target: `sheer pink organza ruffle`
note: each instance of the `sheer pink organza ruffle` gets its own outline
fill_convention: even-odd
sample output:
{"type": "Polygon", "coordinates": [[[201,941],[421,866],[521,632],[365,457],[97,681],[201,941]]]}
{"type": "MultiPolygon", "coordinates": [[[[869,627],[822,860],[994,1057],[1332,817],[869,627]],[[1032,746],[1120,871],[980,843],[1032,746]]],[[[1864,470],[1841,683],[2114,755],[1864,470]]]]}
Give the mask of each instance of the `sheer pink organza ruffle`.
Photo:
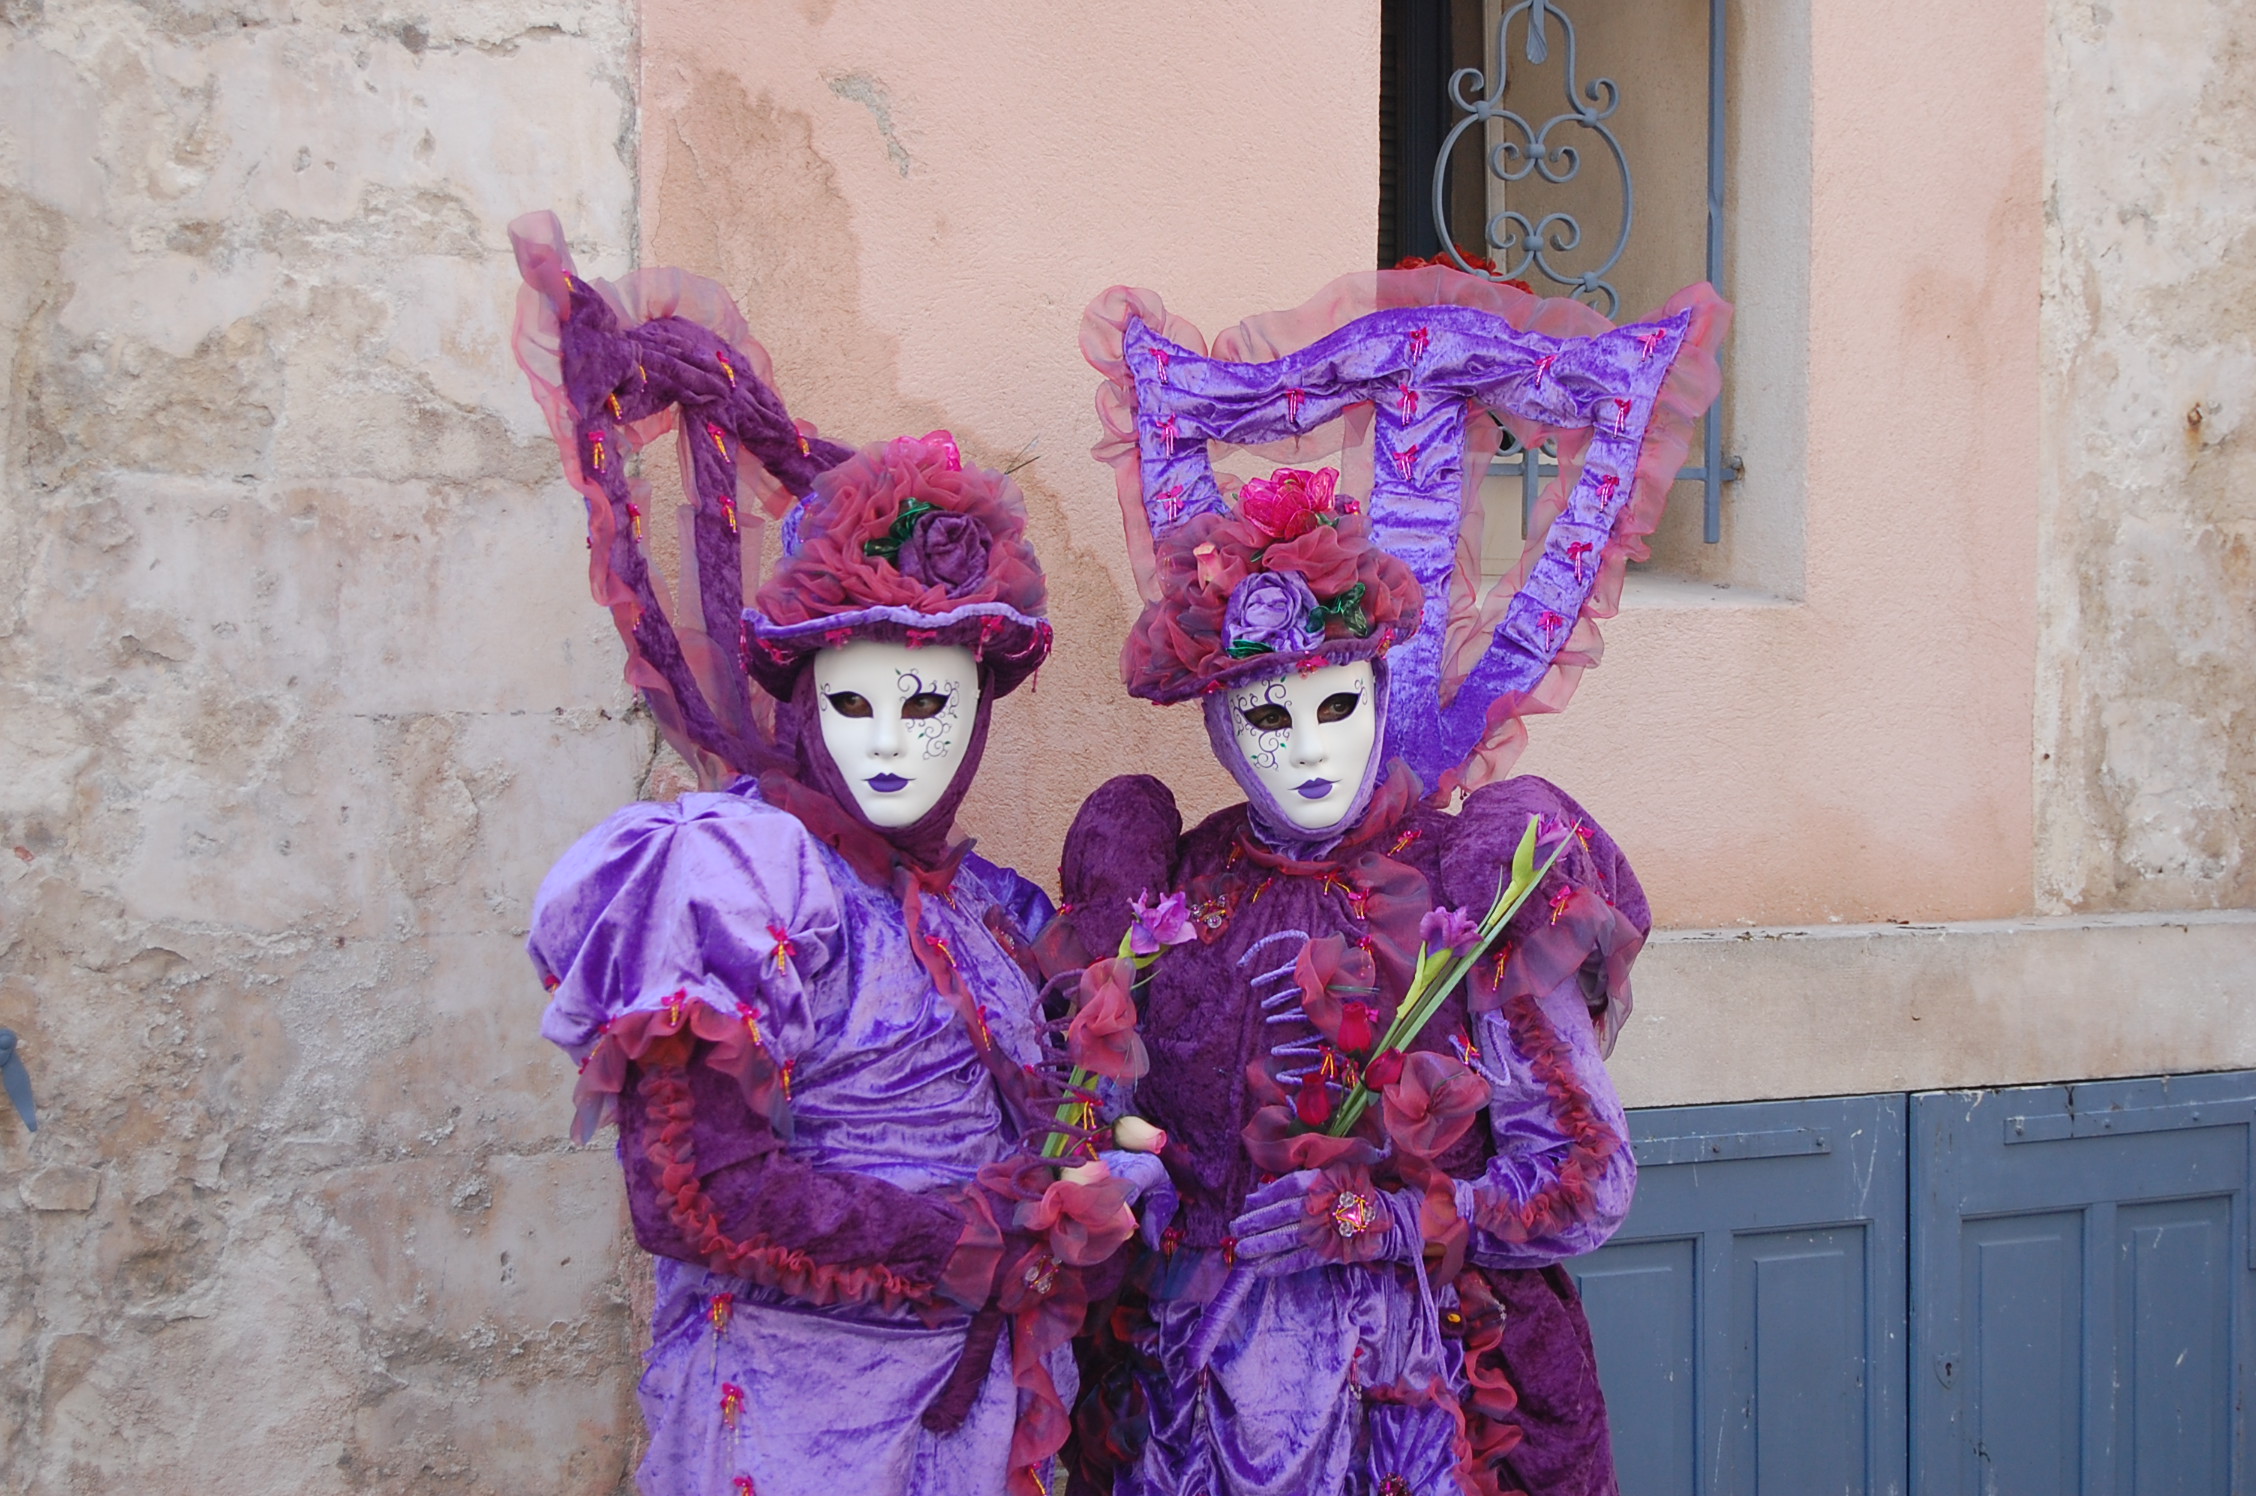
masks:
{"type": "MultiPolygon", "coordinates": [[[[1595,310],[1571,299],[1536,297],[1515,287],[1437,265],[1419,269],[1361,272],[1338,277],[1300,307],[1250,317],[1208,339],[1148,289],[1116,286],[1099,295],[1085,311],[1080,337],[1084,356],[1104,376],[1095,400],[1103,434],[1091,453],[1113,469],[1134,572],[1147,601],[1162,591],[1145,501],[1135,423],[1134,383],[1122,355],[1128,323],[1137,319],[1171,342],[1217,359],[1263,363],[1300,350],[1364,315],[1405,306],[1461,305],[1492,313],[1518,329],[1558,337],[1590,337],[1615,326],[1595,310]]],[[[1706,284],[1678,291],[1655,317],[1692,313],[1684,344],[1655,403],[1631,493],[1597,561],[1596,583],[1552,666],[1535,688],[1493,703],[1484,740],[1434,791],[1441,796],[1505,778],[1526,743],[1525,717],[1563,710],[1585,670],[1603,653],[1598,622],[1617,614],[1627,563],[1650,556],[1645,540],[1656,528],[1704,413],[1720,391],[1719,348],[1730,327],[1731,308],[1706,284]]],[[[1463,681],[1542,551],[1550,525],[1564,509],[1581,469],[1590,431],[1547,427],[1493,409],[1467,425],[1462,504],[1441,687],[1445,701],[1463,681]],[[1506,429],[1528,449],[1556,439],[1560,472],[1539,496],[1520,560],[1492,583],[1483,579],[1481,482],[1506,429]]],[[[1362,495],[1371,492],[1371,420],[1366,406],[1293,439],[1249,449],[1264,459],[1303,467],[1329,461],[1343,468],[1342,490],[1362,495]]]]}

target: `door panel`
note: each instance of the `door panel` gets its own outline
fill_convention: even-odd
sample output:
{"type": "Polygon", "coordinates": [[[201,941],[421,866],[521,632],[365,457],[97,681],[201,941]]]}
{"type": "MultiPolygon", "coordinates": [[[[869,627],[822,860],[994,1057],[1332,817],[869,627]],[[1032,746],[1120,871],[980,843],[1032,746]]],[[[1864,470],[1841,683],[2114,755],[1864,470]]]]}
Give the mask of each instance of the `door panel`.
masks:
{"type": "Polygon", "coordinates": [[[1945,1363],[1947,1383],[1971,1378],[1976,1388],[1974,1437],[1964,1452],[1970,1489],[1996,1496],[2055,1496],[2077,1489],[2079,1376],[2083,1297],[2082,1218],[2075,1213],[2001,1218],[1970,1223],[1960,1259],[1963,1291],[1976,1325],[1963,1366],[1954,1376],[1945,1363]]]}
{"type": "Polygon", "coordinates": [[[1864,1327],[1857,1311],[1866,1296],[1866,1232],[1859,1226],[1812,1232],[1777,1233],[1741,1238],[1738,1245],[1739,1280],[1733,1306],[1741,1317],[1738,1337],[1751,1374],[1750,1401],[1757,1414],[1748,1431],[1754,1491],[1766,1496],[1831,1496],[1862,1491],[1869,1433],[1865,1421],[1864,1327]]]}
{"type": "Polygon", "coordinates": [[[1698,1437],[1694,1390],[1697,1315],[1697,1239],[1680,1238],[1617,1244],[1576,1263],[1575,1270],[1600,1360],[1609,1409],[1626,1409],[1648,1426],[1631,1439],[1615,1435],[1615,1457],[1621,1490],[1645,1496],[1695,1496],[1698,1437]],[[1636,1352],[1607,1356],[1607,1346],[1636,1347],[1636,1352]]]}
{"type": "Polygon", "coordinates": [[[1638,1111],[1630,1119],[1640,1178],[1633,1212],[1612,1244],[1572,1264],[1591,1319],[1624,1496],[1902,1496],[1904,1471],[1905,1171],[1903,1096],[1881,1096],[1638,1111]]]}
{"type": "Polygon", "coordinates": [[[2232,1074],[1982,1092],[1920,1094],[1911,1098],[1912,1467],[1919,1496],[2148,1496],[2221,1496],[2246,1484],[2246,1425],[2238,1403],[2252,1344],[2248,1207],[2256,1075],[2232,1074]]]}
{"type": "Polygon", "coordinates": [[[2230,1196],[2117,1208],[2117,1324],[2126,1327],[2130,1343],[2120,1361],[2128,1376],[2118,1413],[2117,1448],[2124,1452],[2118,1488],[2135,1496],[2185,1496],[2228,1488],[2230,1461],[2230,1409],[2217,1391],[2232,1385],[2231,1340],[2233,1278],[2230,1196]]]}

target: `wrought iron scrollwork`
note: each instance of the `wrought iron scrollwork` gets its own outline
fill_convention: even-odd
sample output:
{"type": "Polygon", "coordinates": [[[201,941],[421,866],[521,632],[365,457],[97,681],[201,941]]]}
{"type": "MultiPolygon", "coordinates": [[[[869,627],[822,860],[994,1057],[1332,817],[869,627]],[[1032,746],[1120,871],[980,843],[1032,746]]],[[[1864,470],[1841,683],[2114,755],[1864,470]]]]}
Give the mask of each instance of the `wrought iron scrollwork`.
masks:
{"type": "Polygon", "coordinates": [[[1433,192],[1434,220],[1446,253],[1462,269],[1469,270],[1447,222],[1447,173],[1455,146],[1465,132],[1494,120],[1503,125],[1503,136],[1486,155],[1489,174],[1512,184],[1536,177],[1554,186],[1576,179],[1583,165],[1583,146],[1553,139],[1554,132],[1588,131],[1612,157],[1621,179],[1621,221],[1618,236],[1601,262],[1576,271],[1563,259],[1583,248],[1584,227],[1575,215],[1560,210],[1534,218],[1514,208],[1495,213],[1485,221],[1485,240],[1498,262],[1500,278],[1519,278],[1532,270],[1613,318],[1619,314],[1619,294],[1606,278],[1626,251],[1634,221],[1634,188],[1629,161],[1608,122],[1620,104],[1620,89],[1610,77],[1580,82],[1575,30],[1571,19],[1551,0],[1520,0],[1503,11],[1496,29],[1496,78],[1488,89],[1481,69],[1469,67],[1452,74],[1450,99],[1462,116],[1449,132],[1436,159],[1433,192]],[[1524,24],[1524,56],[1530,66],[1542,66],[1551,56],[1550,24],[1555,21],[1563,37],[1566,110],[1537,125],[1504,102],[1511,81],[1510,34],[1516,21],[1524,24]]]}

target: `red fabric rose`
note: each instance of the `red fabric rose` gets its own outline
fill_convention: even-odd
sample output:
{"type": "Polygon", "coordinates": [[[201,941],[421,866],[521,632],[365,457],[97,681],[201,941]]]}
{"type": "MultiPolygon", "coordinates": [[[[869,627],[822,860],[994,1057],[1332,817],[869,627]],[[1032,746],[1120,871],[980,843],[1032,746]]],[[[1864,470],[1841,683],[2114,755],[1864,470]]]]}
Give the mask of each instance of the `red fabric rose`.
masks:
{"type": "Polygon", "coordinates": [[[1399,1150],[1428,1159],[1436,1157],[1461,1138],[1491,1094],[1487,1081],[1467,1066],[1449,1055],[1419,1050],[1405,1056],[1399,1077],[1385,1086],[1382,1100],[1385,1130],[1399,1150]]]}
{"type": "Polygon", "coordinates": [[[1277,469],[1269,479],[1248,479],[1239,490],[1239,509],[1243,517],[1272,539],[1289,539],[1306,534],[1334,515],[1334,493],[1340,474],[1336,468],[1315,470],[1277,469]]]}
{"type": "Polygon", "coordinates": [[[1369,1037],[1360,1045],[1348,1043],[1344,1033],[1347,1006],[1351,1002],[1371,1013],[1370,1001],[1376,993],[1375,963],[1369,951],[1350,945],[1340,935],[1327,935],[1308,941],[1295,964],[1295,980],[1301,991],[1303,1008],[1311,1023],[1340,1050],[1359,1054],[1369,1047],[1369,1037]]]}

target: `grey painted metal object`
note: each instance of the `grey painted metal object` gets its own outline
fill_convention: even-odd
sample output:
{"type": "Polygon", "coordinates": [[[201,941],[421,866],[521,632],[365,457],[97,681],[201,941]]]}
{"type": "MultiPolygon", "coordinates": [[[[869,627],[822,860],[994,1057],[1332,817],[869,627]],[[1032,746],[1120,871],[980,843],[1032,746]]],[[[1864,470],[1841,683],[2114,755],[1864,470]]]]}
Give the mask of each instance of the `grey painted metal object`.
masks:
{"type": "Polygon", "coordinates": [[[1895,1095],[1637,1111],[1630,1118],[1640,1174],[1636,1206],[1612,1244],[1570,1265],[1585,1298],[1608,1404],[1621,1489],[1636,1496],[1757,1496],[1757,1492],[1902,1494],[1905,1490],[1905,1097],[1895,1095]]]}
{"type": "Polygon", "coordinates": [[[2115,1492],[2177,1496],[2250,1490],[2246,1388],[2256,1361],[2256,1305],[2249,1212],[2256,1155],[2256,1072],[1913,1096],[1912,1259],[1914,1294],[1911,1451],[1920,1496],[2094,1496],[2115,1492]]]}
{"type": "MultiPolygon", "coordinates": [[[[1447,186],[1450,161],[1460,138],[1473,128],[1499,123],[1502,137],[1486,154],[1488,173],[1500,181],[1565,184],[1580,176],[1585,149],[1600,149],[1615,162],[1621,180],[1621,224],[1611,246],[1594,246],[1575,264],[1586,237],[1582,222],[1571,212],[1554,211],[1535,218],[1514,208],[1495,213],[1484,221],[1485,247],[1495,252],[1499,280],[1538,275],[1618,321],[1621,297],[1607,278],[1627,251],[1635,221],[1635,182],[1631,162],[1609,122],[1620,105],[1620,86],[1610,77],[1580,81],[1576,33],[1572,20],[1555,0],[1519,0],[1502,11],[1495,34],[1496,75],[1492,83],[1479,68],[1459,69],[1449,80],[1449,99],[1461,116],[1446,135],[1435,159],[1432,193],[1434,222],[1444,252],[1460,269],[1471,272],[1448,223],[1447,186]],[[1565,109],[1538,123],[1506,102],[1512,79],[1511,32],[1516,21],[1523,27],[1522,53],[1530,66],[1541,66],[1550,58],[1554,24],[1563,45],[1565,109]]],[[[1723,284],[1727,130],[1727,0],[1710,0],[1709,25],[1705,274],[1720,291],[1723,284]]],[[[1682,470],[1678,479],[1703,486],[1703,539],[1711,545],[1721,541],[1722,486],[1739,478],[1743,464],[1722,454],[1721,399],[1703,419],[1702,464],[1682,470]]],[[[1542,481],[1557,469],[1516,450],[1495,457],[1491,472],[1522,479],[1524,534],[1542,481]]]]}
{"type": "Polygon", "coordinates": [[[37,1128],[37,1115],[29,1074],[19,1053],[17,1037],[12,1030],[0,1028],[0,1089],[4,1089],[15,1111],[27,1129],[35,1132],[37,1128]]]}
{"type": "Polygon", "coordinates": [[[1583,247],[1584,229],[1573,213],[1553,212],[1534,220],[1512,208],[1489,216],[1484,227],[1487,246],[1498,252],[1501,278],[1522,278],[1532,270],[1613,318],[1619,316],[1619,294],[1606,278],[1626,251],[1634,221],[1634,183],[1628,158],[1608,122],[1621,102],[1618,86],[1608,77],[1578,85],[1577,43],[1573,22],[1550,0],[1520,0],[1499,17],[1496,78],[1483,94],[1485,81],[1480,68],[1458,69],[1448,84],[1452,103],[1463,115],[1446,136],[1436,160],[1433,193],[1435,223],[1444,251],[1461,269],[1470,271],[1448,227],[1446,202],[1447,164],[1459,138],[1471,128],[1495,121],[1504,126],[1504,136],[1488,153],[1488,171],[1499,180],[1518,183],[1536,175],[1551,185],[1563,185],[1580,176],[1583,147],[1552,135],[1562,129],[1583,131],[1612,156],[1621,177],[1622,222],[1614,243],[1599,262],[1571,270],[1564,259],[1583,247]],[[1556,21],[1564,44],[1566,109],[1537,125],[1505,102],[1511,76],[1509,32],[1515,19],[1525,21],[1525,57],[1530,66],[1540,66],[1550,58],[1549,25],[1556,21]]]}

